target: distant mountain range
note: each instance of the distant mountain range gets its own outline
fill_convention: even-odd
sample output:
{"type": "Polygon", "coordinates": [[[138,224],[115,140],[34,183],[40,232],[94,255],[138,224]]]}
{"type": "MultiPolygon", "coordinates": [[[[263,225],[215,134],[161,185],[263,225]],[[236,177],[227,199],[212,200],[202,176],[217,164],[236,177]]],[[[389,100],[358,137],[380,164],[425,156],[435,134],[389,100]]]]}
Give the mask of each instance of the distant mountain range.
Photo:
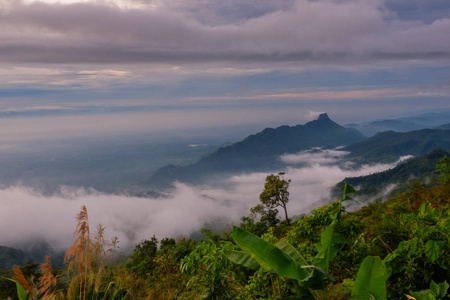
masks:
{"type": "Polygon", "coordinates": [[[365,135],[370,137],[380,132],[388,131],[405,132],[427,128],[426,126],[407,121],[391,119],[383,120],[373,121],[368,123],[358,124],[346,124],[347,127],[356,129],[365,135]]]}
{"type": "MultiPolygon", "coordinates": [[[[281,161],[280,155],[297,153],[317,147],[325,149],[330,149],[343,146],[340,150],[351,152],[344,158],[358,164],[389,163],[395,162],[400,156],[422,156],[436,149],[450,150],[450,130],[445,130],[449,124],[440,126],[439,129],[422,129],[405,132],[383,131],[368,138],[354,128],[344,127],[332,121],[325,112],[316,119],[303,125],[291,126],[283,126],[275,128],[267,128],[257,134],[251,135],[239,142],[219,148],[215,151],[206,155],[193,164],[185,166],[168,165],[159,169],[143,181],[142,185],[149,186],[159,189],[169,187],[176,181],[191,183],[199,183],[226,175],[243,173],[283,171],[287,165],[281,161]]],[[[397,120],[384,120],[370,123],[378,128],[404,127],[402,129],[421,127],[411,121],[397,120]]]]}
{"type": "Polygon", "coordinates": [[[435,127],[435,129],[450,130],[450,123],[446,124],[445,124],[435,127]]]}
{"type": "Polygon", "coordinates": [[[344,126],[356,129],[365,135],[370,137],[380,132],[386,131],[405,132],[429,128],[429,129],[450,129],[450,124],[440,125],[447,123],[450,119],[450,111],[443,111],[439,113],[433,113],[423,114],[411,117],[404,118],[376,120],[359,124],[352,123],[344,126]]]}
{"type": "Polygon", "coordinates": [[[257,134],[251,135],[241,141],[225,147],[220,148],[191,165],[185,166],[168,165],[160,169],[145,181],[154,187],[166,187],[176,180],[184,182],[195,182],[216,175],[249,172],[279,171],[286,166],[280,159],[280,155],[296,153],[316,147],[331,148],[348,145],[365,139],[364,135],[352,128],[346,128],[332,121],[327,114],[321,114],[318,119],[302,125],[292,126],[283,126],[276,128],[267,128],[257,134]]]}
{"type": "Polygon", "coordinates": [[[345,158],[362,163],[390,163],[396,161],[399,157],[408,155],[419,156],[424,155],[436,149],[450,150],[450,130],[426,129],[416,131],[402,132],[387,131],[379,133],[372,137],[345,147],[341,149],[351,153],[345,158]]]}

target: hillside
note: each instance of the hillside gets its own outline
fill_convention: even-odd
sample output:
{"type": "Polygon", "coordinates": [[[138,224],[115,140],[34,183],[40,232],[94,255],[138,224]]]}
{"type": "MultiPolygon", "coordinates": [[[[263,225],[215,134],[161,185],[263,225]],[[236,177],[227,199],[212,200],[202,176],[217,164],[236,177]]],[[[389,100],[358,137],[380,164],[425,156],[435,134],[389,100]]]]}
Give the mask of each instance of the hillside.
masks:
{"type": "Polygon", "coordinates": [[[257,134],[251,135],[241,141],[225,147],[220,148],[191,165],[185,166],[168,165],[160,169],[145,182],[155,187],[166,186],[176,180],[184,182],[193,182],[217,175],[247,172],[264,171],[277,171],[285,165],[279,160],[279,156],[286,153],[295,153],[315,147],[333,148],[354,143],[363,140],[365,137],[355,129],[346,128],[332,121],[327,114],[321,114],[318,119],[302,125],[292,126],[283,126],[276,128],[267,128],[257,134]]]}
{"type": "Polygon", "coordinates": [[[435,150],[428,154],[420,157],[410,159],[402,163],[391,169],[381,172],[364,176],[354,177],[348,177],[336,184],[333,190],[334,198],[340,194],[340,188],[345,182],[357,188],[357,195],[372,196],[385,190],[390,186],[395,189],[392,190],[393,193],[403,191],[407,186],[407,182],[411,179],[428,177],[428,181],[432,179],[436,176],[435,167],[445,155],[450,156],[449,152],[442,150],[435,150]]]}
{"type": "MultiPolygon", "coordinates": [[[[252,216],[242,218],[242,223],[230,233],[218,234],[204,227],[205,239],[198,241],[186,238],[176,239],[151,236],[137,244],[129,257],[121,257],[116,248],[108,248],[107,243],[78,243],[84,237],[90,241],[97,241],[99,236],[79,233],[74,236],[74,243],[68,252],[77,254],[68,257],[67,263],[59,270],[52,268],[53,257],[39,268],[32,264],[23,265],[15,277],[20,280],[19,291],[28,287],[28,298],[37,299],[44,293],[55,295],[54,299],[274,299],[370,299],[374,290],[378,295],[376,299],[404,300],[409,294],[418,299],[448,299],[448,284],[444,281],[450,277],[449,258],[450,242],[448,238],[450,225],[449,212],[450,184],[422,186],[382,202],[371,203],[349,214],[342,207],[343,202],[349,200],[347,195],[353,196],[354,189],[345,186],[341,201],[335,201],[317,208],[289,224],[282,222],[269,228],[267,223],[259,221],[252,216]],[[87,274],[84,265],[92,266],[87,274]],[[300,280],[305,286],[296,284],[300,280]]],[[[16,284],[8,280],[0,280],[0,299],[17,299],[16,284]]],[[[85,218],[77,224],[90,231],[87,211],[84,207],[85,218]]],[[[0,271],[0,279],[13,277],[13,273],[0,271]]]]}
{"type": "Polygon", "coordinates": [[[402,133],[390,131],[379,133],[372,137],[360,142],[345,147],[341,150],[352,152],[346,157],[354,162],[363,163],[390,163],[396,161],[399,157],[408,155],[421,156],[426,154],[436,149],[450,150],[450,130],[423,129],[421,130],[402,133]]]}
{"type": "Polygon", "coordinates": [[[446,130],[450,130],[450,123],[446,123],[448,124],[444,124],[434,128],[435,129],[446,130]]]}

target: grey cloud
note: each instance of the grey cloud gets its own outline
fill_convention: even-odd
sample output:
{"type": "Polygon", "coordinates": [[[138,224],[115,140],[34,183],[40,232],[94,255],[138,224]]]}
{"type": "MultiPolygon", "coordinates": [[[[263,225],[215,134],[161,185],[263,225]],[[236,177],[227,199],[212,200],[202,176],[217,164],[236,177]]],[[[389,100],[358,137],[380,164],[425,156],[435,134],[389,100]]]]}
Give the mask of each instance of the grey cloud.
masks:
{"type": "Polygon", "coordinates": [[[163,1],[153,0],[129,0],[129,1],[150,6],[159,6],[186,16],[206,25],[215,26],[242,22],[252,18],[258,17],[280,10],[290,10],[296,0],[281,0],[277,1],[267,0],[223,0],[219,1],[213,0],[167,0],[163,1]]]}
{"type": "MultiPolygon", "coordinates": [[[[27,5],[20,2],[13,2],[0,9],[2,17],[0,21],[0,37],[3,41],[0,50],[1,59],[6,62],[47,62],[70,63],[121,62],[222,61],[319,61],[383,59],[429,59],[450,57],[450,43],[447,37],[450,27],[450,19],[441,19],[429,24],[416,21],[387,20],[378,2],[346,1],[340,3],[329,1],[296,1],[291,10],[268,6],[267,13],[245,17],[242,21],[216,26],[208,25],[167,6],[143,9],[124,9],[92,3],[82,3],[67,5],[54,5],[37,2],[27,5]]],[[[184,6],[180,2],[173,2],[172,7],[184,6]]],[[[213,7],[220,10],[220,5],[213,7]]],[[[188,10],[184,7],[180,11],[188,10]]]]}
{"type": "Polygon", "coordinates": [[[287,154],[280,156],[280,160],[288,164],[294,164],[305,163],[308,165],[325,165],[336,164],[342,156],[349,154],[349,152],[333,150],[325,150],[315,149],[312,151],[303,151],[299,153],[295,154],[287,154]]]}

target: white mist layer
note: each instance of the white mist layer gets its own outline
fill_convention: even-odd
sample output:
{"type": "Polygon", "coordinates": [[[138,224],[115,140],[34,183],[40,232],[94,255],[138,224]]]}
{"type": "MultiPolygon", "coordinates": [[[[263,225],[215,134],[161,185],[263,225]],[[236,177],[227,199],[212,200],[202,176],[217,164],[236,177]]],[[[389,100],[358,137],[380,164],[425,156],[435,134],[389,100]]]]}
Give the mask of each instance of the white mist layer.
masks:
{"type": "Polygon", "coordinates": [[[318,148],[313,150],[319,151],[321,152],[307,152],[303,151],[299,153],[295,154],[287,154],[280,156],[280,160],[288,164],[293,164],[306,163],[310,165],[313,164],[320,164],[318,165],[327,164],[334,164],[338,162],[340,158],[350,153],[349,152],[334,150],[321,150],[318,148]]]}
{"type": "MultiPolygon", "coordinates": [[[[28,188],[17,186],[0,190],[0,226],[2,230],[0,238],[0,245],[12,246],[25,244],[29,241],[44,239],[55,249],[65,249],[73,243],[72,235],[76,225],[75,217],[82,205],[86,205],[92,233],[98,223],[106,227],[106,237],[109,239],[115,236],[119,237],[121,249],[130,249],[141,240],[150,238],[154,235],[158,238],[187,236],[203,227],[205,223],[226,218],[230,224],[239,224],[240,218],[249,214],[249,209],[258,204],[267,173],[253,173],[224,178],[223,181],[228,188],[213,186],[190,186],[178,182],[175,189],[167,199],[143,198],[104,194],[91,190],[63,187],[59,195],[46,197],[28,188]]],[[[316,152],[311,157],[301,152],[302,157],[311,163],[307,168],[287,168],[285,178],[292,180],[290,187],[290,200],[288,204],[288,212],[290,216],[308,213],[312,209],[329,201],[329,188],[346,177],[360,176],[385,170],[395,165],[383,165],[365,166],[358,170],[345,170],[336,165],[330,165],[325,153],[322,161],[316,152]]]]}

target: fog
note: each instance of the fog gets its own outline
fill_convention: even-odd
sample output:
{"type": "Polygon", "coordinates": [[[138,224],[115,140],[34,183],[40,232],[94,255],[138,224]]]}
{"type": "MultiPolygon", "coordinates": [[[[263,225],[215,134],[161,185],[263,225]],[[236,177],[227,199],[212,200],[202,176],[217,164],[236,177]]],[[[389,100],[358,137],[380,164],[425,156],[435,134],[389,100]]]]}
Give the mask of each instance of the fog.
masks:
{"type": "MultiPolygon", "coordinates": [[[[52,248],[61,250],[68,247],[73,241],[72,235],[76,225],[75,217],[82,205],[86,205],[92,233],[98,223],[106,227],[107,240],[115,236],[119,237],[121,249],[125,251],[130,250],[139,241],[150,238],[154,235],[158,238],[188,236],[202,228],[205,224],[224,219],[230,227],[234,224],[238,225],[241,217],[249,214],[249,209],[258,203],[267,173],[252,173],[223,178],[221,186],[214,185],[190,186],[183,183],[176,183],[174,189],[168,193],[167,198],[142,198],[102,193],[91,189],[62,186],[59,193],[49,196],[45,196],[26,186],[13,186],[0,190],[0,204],[3,208],[0,212],[0,225],[3,229],[0,238],[0,245],[17,246],[22,247],[35,240],[45,240],[52,248]]],[[[321,160],[318,153],[309,154],[304,152],[298,154],[308,165],[301,168],[288,167],[284,178],[292,180],[290,187],[290,201],[288,205],[288,212],[290,216],[305,214],[314,208],[330,201],[329,188],[346,177],[362,175],[381,171],[393,167],[393,165],[381,165],[365,166],[356,170],[344,169],[336,164],[330,164],[330,151],[323,151],[321,160]]],[[[337,164],[340,156],[334,155],[337,164]]],[[[291,154],[290,159],[295,160],[295,156],[291,154]]]]}

